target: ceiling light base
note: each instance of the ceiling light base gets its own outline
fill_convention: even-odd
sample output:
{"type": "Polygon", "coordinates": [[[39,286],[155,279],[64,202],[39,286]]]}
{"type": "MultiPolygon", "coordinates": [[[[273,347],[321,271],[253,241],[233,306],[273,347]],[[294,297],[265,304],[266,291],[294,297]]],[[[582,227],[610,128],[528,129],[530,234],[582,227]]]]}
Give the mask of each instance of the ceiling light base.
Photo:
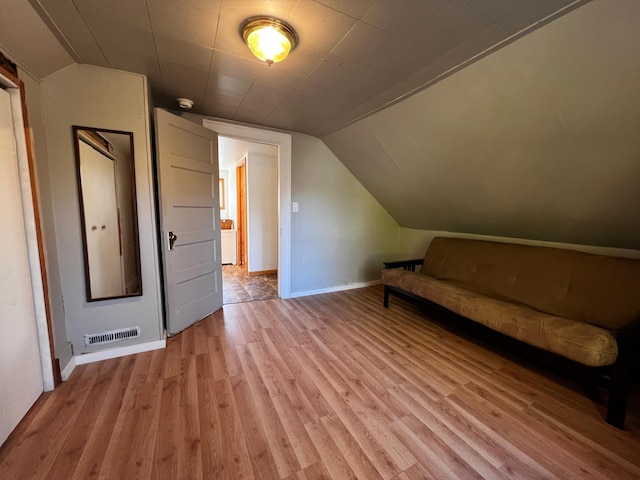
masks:
{"type": "Polygon", "coordinates": [[[266,63],[270,66],[285,59],[289,53],[295,48],[298,40],[297,35],[293,28],[284,21],[269,17],[253,17],[246,20],[241,28],[241,34],[244,41],[255,56],[266,63]]]}

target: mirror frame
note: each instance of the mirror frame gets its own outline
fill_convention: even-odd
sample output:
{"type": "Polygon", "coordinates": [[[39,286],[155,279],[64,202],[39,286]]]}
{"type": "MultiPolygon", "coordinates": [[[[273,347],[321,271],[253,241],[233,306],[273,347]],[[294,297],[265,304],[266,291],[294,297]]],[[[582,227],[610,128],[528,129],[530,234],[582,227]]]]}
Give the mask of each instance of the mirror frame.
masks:
{"type": "MultiPolygon", "coordinates": [[[[84,273],[86,301],[90,302],[142,296],[143,292],[141,269],[140,244],[138,219],[136,185],[134,143],[133,132],[122,131],[118,130],[72,125],[72,136],[74,148],[76,169],[77,192],[78,196],[83,253],[84,273]],[[136,292],[109,296],[96,296],[92,294],[87,235],[87,227],[85,219],[85,202],[83,192],[83,188],[80,149],[80,143],[84,141],[80,137],[80,131],[87,131],[97,134],[101,133],[125,135],[129,137],[131,186],[131,205],[133,246],[133,252],[135,259],[135,273],[138,279],[139,287],[136,292]]],[[[116,213],[118,220],[118,234],[121,256],[123,249],[123,243],[120,211],[121,205],[116,213]]],[[[104,152],[99,152],[109,158],[104,152]]]]}

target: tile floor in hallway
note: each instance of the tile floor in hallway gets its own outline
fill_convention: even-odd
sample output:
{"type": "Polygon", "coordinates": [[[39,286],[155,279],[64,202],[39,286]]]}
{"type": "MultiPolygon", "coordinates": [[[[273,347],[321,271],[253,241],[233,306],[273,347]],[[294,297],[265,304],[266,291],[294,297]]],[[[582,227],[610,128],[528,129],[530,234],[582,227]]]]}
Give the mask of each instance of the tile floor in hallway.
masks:
{"type": "Polygon", "coordinates": [[[278,285],[277,274],[257,275],[249,275],[246,266],[230,265],[223,265],[223,303],[226,304],[247,302],[278,297],[278,285]]]}

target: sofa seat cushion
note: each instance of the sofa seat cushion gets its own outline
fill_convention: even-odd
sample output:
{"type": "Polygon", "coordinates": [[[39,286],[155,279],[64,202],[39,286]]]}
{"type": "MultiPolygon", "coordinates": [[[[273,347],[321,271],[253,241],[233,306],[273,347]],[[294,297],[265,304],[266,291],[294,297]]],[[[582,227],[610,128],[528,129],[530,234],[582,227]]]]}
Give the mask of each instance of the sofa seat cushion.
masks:
{"type": "Polygon", "coordinates": [[[465,289],[455,283],[436,279],[429,276],[399,269],[382,270],[382,284],[396,287],[432,301],[454,312],[484,325],[492,329],[531,345],[553,352],[588,366],[603,366],[615,363],[618,353],[615,337],[610,331],[593,325],[543,313],[524,305],[496,299],[465,289]]]}

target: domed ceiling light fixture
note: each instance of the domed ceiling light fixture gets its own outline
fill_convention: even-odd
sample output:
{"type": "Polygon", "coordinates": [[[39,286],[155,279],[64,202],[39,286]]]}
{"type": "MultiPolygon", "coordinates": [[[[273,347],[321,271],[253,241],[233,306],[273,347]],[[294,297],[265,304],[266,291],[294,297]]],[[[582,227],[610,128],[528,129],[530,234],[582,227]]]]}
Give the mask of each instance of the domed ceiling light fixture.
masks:
{"type": "Polygon", "coordinates": [[[292,27],[285,22],[271,17],[253,17],[246,20],[242,26],[241,32],[244,41],[256,57],[265,62],[270,66],[285,59],[290,51],[294,49],[297,43],[297,36],[292,27]]]}

